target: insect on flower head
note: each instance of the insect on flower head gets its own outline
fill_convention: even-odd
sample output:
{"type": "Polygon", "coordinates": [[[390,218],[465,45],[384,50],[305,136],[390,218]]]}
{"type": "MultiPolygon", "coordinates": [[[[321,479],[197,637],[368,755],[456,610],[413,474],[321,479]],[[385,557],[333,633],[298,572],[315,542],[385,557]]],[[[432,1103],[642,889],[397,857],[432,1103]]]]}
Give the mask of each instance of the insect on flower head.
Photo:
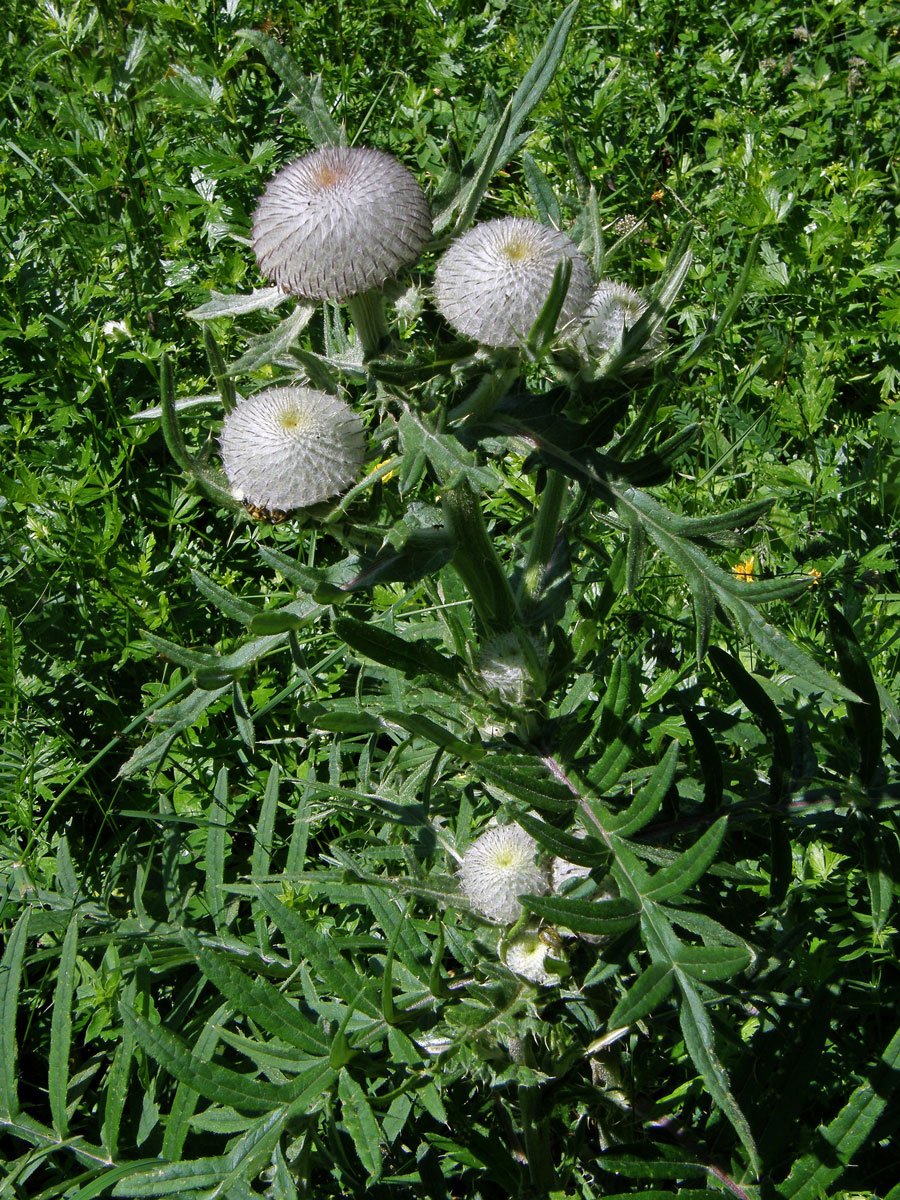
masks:
{"type": "Polygon", "coordinates": [[[507,945],[503,957],[506,966],[515,973],[535,983],[543,985],[554,985],[560,983],[560,975],[549,972],[545,964],[547,957],[562,958],[561,950],[548,944],[537,930],[526,930],[512,939],[507,945]]]}

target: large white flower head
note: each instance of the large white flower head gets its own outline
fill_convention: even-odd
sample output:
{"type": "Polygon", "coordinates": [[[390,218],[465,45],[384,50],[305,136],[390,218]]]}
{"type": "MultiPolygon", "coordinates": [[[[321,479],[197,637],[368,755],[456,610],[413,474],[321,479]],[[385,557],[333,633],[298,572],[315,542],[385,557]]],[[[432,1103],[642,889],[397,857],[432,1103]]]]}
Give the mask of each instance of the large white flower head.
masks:
{"type": "Polygon", "coordinates": [[[413,175],[392,156],[369,148],[325,147],[289,164],[271,179],[254,212],[252,244],[261,270],[283,290],[308,299],[344,300],[382,286],[403,267],[415,261],[431,237],[432,225],[427,199],[413,175]]]}
{"type": "Polygon", "coordinates": [[[243,401],[226,416],[221,434],[221,452],[225,473],[236,497],[250,504],[272,509],[288,510],[318,503],[340,492],[356,479],[363,459],[364,437],[361,420],[345,403],[326,393],[301,387],[275,387],[243,401]]]}
{"type": "MultiPolygon", "coordinates": [[[[507,945],[503,957],[506,966],[513,972],[535,983],[543,985],[557,985],[560,981],[560,975],[552,973],[546,968],[545,961],[552,951],[536,930],[527,930],[513,938],[507,945]]],[[[552,957],[561,957],[558,953],[552,957]]]]}
{"type": "Polygon", "coordinates": [[[497,923],[511,924],[520,917],[523,910],[517,896],[527,893],[542,894],[547,888],[545,874],[535,860],[537,845],[534,839],[517,825],[491,827],[470,846],[463,857],[459,872],[462,893],[479,912],[497,923]]]}
{"type": "MultiPolygon", "coordinates": [[[[591,357],[598,358],[620,343],[624,333],[634,325],[647,309],[648,305],[636,291],[627,285],[610,280],[602,280],[594,292],[574,339],[579,348],[591,357]]],[[[641,353],[630,365],[644,366],[660,354],[665,341],[664,330],[660,324],[648,339],[641,353]]]]}
{"type": "Polygon", "coordinates": [[[434,283],[435,303],[442,314],[458,332],[490,347],[515,347],[523,342],[546,302],[558,264],[566,258],[572,261],[571,281],[558,322],[562,327],[579,318],[590,300],[593,282],[589,266],[572,241],[560,231],[523,218],[508,217],[478,224],[452,243],[437,265],[434,283]]]}

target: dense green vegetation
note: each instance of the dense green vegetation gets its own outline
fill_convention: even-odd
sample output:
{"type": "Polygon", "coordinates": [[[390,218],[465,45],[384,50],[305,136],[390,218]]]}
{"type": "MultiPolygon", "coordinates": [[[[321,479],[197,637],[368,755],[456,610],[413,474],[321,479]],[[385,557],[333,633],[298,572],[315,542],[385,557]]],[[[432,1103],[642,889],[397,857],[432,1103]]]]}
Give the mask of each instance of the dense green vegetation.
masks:
{"type": "Polygon", "coordinates": [[[900,5],[671,3],[402,3],[38,3],[8,0],[3,70],[0,542],[0,927],[0,1197],[184,1196],[687,1197],[712,1190],[760,1200],[899,1196],[897,892],[900,876],[897,526],[900,515],[898,140],[900,5]],[[645,370],[628,370],[629,346],[589,384],[571,379],[548,312],[497,408],[463,412],[484,365],[436,313],[428,292],[440,244],[403,276],[395,344],[363,367],[339,309],[320,305],[296,337],[278,340],[303,305],[243,308],[233,298],[264,286],[249,242],[251,214],[268,177],[328,133],[329,115],[351,142],[390,151],[416,174],[449,236],[468,186],[478,220],[514,213],[567,229],[601,274],[628,282],[666,310],[667,350],[645,370]],[[213,468],[224,403],[301,375],[341,389],[369,426],[364,482],[341,501],[277,524],[256,521],[178,468],[162,433],[176,396],[185,452],[213,468]],[[507,943],[456,888],[457,859],[494,818],[526,827],[543,851],[591,868],[591,875],[530,903],[557,981],[535,985],[506,967],[507,943]],[[553,59],[514,140],[477,189],[477,171],[531,62],[553,59]],[[513,626],[520,693],[498,689],[487,646],[513,626]]]}

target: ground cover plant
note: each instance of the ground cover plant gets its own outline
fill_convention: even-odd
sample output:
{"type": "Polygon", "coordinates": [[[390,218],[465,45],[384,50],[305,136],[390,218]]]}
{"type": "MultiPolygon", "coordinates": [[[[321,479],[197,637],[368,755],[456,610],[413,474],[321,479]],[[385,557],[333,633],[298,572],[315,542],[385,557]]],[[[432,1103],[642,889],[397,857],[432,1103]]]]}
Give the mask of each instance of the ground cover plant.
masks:
{"type": "Polygon", "coordinates": [[[0,1196],[600,1196],[897,1197],[897,643],[897,129],[892,117],[900,12],[894,5],[485,5],[259,6],[234,0],[222,6],[12,6],[5,55],[2,576],[2,959],[0,963],[0,1196]]]}

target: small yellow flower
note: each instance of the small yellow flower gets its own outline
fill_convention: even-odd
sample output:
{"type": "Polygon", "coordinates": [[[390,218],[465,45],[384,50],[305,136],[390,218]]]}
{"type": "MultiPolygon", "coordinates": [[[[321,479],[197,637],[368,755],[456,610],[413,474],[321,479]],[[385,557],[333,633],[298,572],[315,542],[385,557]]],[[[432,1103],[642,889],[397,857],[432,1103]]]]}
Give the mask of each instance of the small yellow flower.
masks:
{"type": "Polygon", "coordinates": [[[822,573],[816,568],[811,568],[808,574],[810,578],[810,587],[817,587],[822,577],[822,573]]]}
{"type": "Polygon", "coordinates": [[[747,558],[733,567],[733,574],[739,579],[746,583],[754,582],[755,556],[751,553],[747,558]]]}

